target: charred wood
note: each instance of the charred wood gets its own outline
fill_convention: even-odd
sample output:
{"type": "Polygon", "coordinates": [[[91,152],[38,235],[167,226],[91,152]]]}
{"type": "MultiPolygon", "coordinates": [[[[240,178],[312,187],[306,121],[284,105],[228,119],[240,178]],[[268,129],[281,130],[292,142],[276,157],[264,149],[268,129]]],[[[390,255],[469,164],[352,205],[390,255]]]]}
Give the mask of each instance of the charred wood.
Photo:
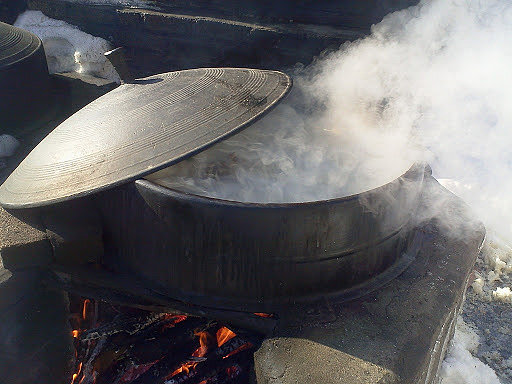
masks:
{"type": "Polygon", "coordinates": [[[140,281],[133,276],[123,276],[111,273],[101,268],[82,266],[78,267],[70,266],[54,265],[51,269],[55,272],[47,278],[47,283],[81,295],[85,297],[91,297],[101,300],[152,311],[163,312],[213,319],[233,326],[258,332],[267,335],[272,334],[277,324],[277,320],[269,317],[261,317],[249,312],[228,310],[224,309],[194,305],[168,297],[160,293],[148,283],[140,281]]]}

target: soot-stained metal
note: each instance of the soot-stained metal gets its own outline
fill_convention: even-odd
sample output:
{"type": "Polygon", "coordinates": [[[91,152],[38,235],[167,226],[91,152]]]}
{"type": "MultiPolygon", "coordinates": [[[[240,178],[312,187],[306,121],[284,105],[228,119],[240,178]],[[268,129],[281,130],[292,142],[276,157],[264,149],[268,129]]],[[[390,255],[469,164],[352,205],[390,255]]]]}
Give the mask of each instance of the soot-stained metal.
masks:
{"type": "Polygon", "coordinates": [[[5,23],[0,22],[0,132],[16,133],[24,124],[41,116],[48,107],[50,90],[50,81],[44,49],[41,41],[36,35],[24,30],[5,23]]]}
{"type": "Polygon", "coordinates": [[[0,205],[9,208],[27,208],[47,205],[86,195],[130,181],[186,158],[239,131],[260,117],[286,95],[291,86],[291,79],[282,72],[266,70],[227,68],[204,68],[165,73],[135,80],[122,85],[91,103],[70,117],[51,132],[23,161],[0,188],[0,205]]]}

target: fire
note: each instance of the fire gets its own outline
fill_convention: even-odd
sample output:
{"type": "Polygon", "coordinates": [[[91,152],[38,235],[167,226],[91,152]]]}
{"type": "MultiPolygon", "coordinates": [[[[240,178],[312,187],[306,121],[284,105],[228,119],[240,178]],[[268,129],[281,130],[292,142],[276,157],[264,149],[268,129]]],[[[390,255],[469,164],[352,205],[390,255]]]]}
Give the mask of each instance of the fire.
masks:
{"type": "Polygon", "coordinates": [[[205,331],[200,332],[194,334],[199,337],[200,347],[193,352],[192,355],[194,357],[201,357],[205,356],[208,350],[208,345],[209,347],[211,337],[209,333],[205,331]]]}
{"type": "Polygon", "coordinates": [[[226,327],[223,327],[218,330],[216,334],[218,348],[224,344],[231,339],[237,335],[226,327]]]}
{"type": "Polygon", "coordinates": [[[198,363],[194,362],[189,362],[185,363],[180,367],[170,374],[166,379],[173,377],[178,374],[183,372],[186,374],[188,374],[190,370],[195,368],[198,363]]]}
{"type": "Polygon", "coordinates": [[[72,331],[72,335],[74,338],[78,338],[79,334],[79,330],[74,330],[72,331]]]}
{"type": "Polygon", "coordinates": [[[237,349],[231,352],[222,358],[224,359],[228,358],[238,353],[251,348],[253,347],[253,344],[249,342],[248,342],[244,344],[237,349]]]}
{"type": "Polygon", "coordinates": [[[87,299],[84,300],[84,305],[82,311],[82,319],[86,320],[88,309],[87,307],[91,304],[91,300],[87,299]]]}
{"type": "Polygon", "coordinates": [[[254,315],[261,317],[268,318],[272,318],[273,316],[272,314],[264,313],[254,313],[254,315]]]}
{"type": "Polygon", "coordinates": [[[75,382],[75,381],[80,374],[82,369],[82,363],[80,363],[78,367],[78,369],[76,373],[74,373],[72,377],[71,384],[74,384],[75,382]]]}
{"type": "MultiPolygon", "coordinates": [[[[212,337],[209,333],[204,331],[193,333],[200,338],[199,339],[200,347],[195,350],[192,354],[192,357],[204,357],[208,351],[209,347],[213,344],[212,341],[212,337]]],[[[165,378],[167,379],[171,378],[178,374],[183,372],[186,374],[197,366],[198,362],[187,362],[182,364],[179,368],[174,371],[169,375],[165,378]]]]}
{"type": "Polygon", "coordinates": [[[176,324],[181,322],[187,319],[187,316],[183,315],[179,315],[167,314],[165,316],[165,320],[170,321],[162,327],[162,331],[168,328],[171,328],[175,326],[176,324]]]}

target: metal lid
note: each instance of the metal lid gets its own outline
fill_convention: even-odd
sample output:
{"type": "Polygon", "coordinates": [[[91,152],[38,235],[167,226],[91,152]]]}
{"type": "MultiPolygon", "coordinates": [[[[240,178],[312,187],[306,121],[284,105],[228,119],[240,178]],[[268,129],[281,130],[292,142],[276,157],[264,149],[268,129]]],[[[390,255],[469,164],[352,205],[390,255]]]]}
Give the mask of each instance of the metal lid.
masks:
{"type": "Polygon", "coordinates": [[[9,208],[26,208],[46,205],[63,201],[100,191],[140,177],[180,161],[239,131],[261,116],[286,95],[291,86],[291,79],[283,73],[277,71],[229,68],[205,68],[166,73],[152,76],[122,85],[91,103],[70,117],[51,132],[23,161],[0,187],[0,205],[9,208]]]}
{"type": "Polygon", "coordinates": [[[0,68],[5,68],[29,56],[34,52],[38,50],[41,45],[40,39],[35,35],[27,31],[2,22],[0,22],[0,68]]]}

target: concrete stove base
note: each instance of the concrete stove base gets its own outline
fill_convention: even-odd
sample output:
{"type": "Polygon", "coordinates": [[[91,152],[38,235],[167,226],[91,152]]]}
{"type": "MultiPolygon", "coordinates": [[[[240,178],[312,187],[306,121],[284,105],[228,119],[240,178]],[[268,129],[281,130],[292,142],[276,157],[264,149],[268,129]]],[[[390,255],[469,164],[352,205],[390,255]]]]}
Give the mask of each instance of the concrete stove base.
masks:
{"type": "MultiPolygon", "coordinates": [[[[436,383],[438,371],[453,331],[455,321],[462,302],[466,286],[485,234],[483,226],[471,216],[462,202],[439,185],[435,179],[429,177],[426,181],[423,205],[419,210],[417,227],[423,241],[419,253],[408,269],[397,278],[377,291],[357,300],[342,303],[331,297],[307,307],[297,305],[296,310],[280,320],[275,336],[264,341],[255,355],[255,374],[258,384],[317,383],[321,384],[338,383],[352,384],[373,383],[436,383]],[[427,206],[436,206],[436,212],[432,212],[427,206]],[[444,219],[438,218],[441,212],[444,219]]],[[[52,233],[43,223],[35,223],[33,228],[22,219],[16,219],[0,209],[1,228],[0,235],[0,256],[3,262],[2,275],[30,276],[29,284],[17,283],[16,290],[25,291],[36,284],[36,271],[57,260],[76,262],[61,256],[73,253],[73,249],[62,250],[52,233]]],[[[0,280],[0,307],[6,316],[11,311],[8,303],[13,299],[11,286],[12,278],[0,280]]],[[[77,249],[92,242],[90,235],[99,233],[76,229],[83,235],[65,232],[70,244],[77,249]]],[[[21,309],[25,317],[36,311],[49,314],[62,313],[62,304],[38,308],[27,302],[21,309]]],[[[54,344],[55,351],[45,350],[47,356],[61,353],[62,345],[54,344]]],[[[0,372],[9,366],[6,359],[0,357],[0,372]]],[[[20,329],[20,339],[25,331],[33,334],[35,330],[20,329]]],[[[10,331],[4,323],[0,333],[10,331]]],[[[16,375],[20,383],[29,381],[16,375]]]]}
{"type": "Polygon", "coordinates": [[[454,324],[462,303],[466,287],[485,234],[483,226],[472,218],[462,201],[441,187],[434,178],[428,178],[423,200],[424,204],[419,214],[424,240],[418,255],[406,271],[382,289],[367,296],[348,303],[336,303],[335,299],[327,299],[315,309],[308,309],[312,316],[318,315],[323,321],[304,324],[302,320],[306,314],[297,312],[282,320],[277,337],[265,340],[255,355],[255,369],[258,384],[277,384],[300,383],[317,384],[342,383],[346,384],[383,383],[436,383],[439,368],[454,330],[454,324]],[[435,200],[436,212],[429,212],[427,206],[431,206],[435,200]],[[444,219],[438,218],[441,212],[444,219]]]}

